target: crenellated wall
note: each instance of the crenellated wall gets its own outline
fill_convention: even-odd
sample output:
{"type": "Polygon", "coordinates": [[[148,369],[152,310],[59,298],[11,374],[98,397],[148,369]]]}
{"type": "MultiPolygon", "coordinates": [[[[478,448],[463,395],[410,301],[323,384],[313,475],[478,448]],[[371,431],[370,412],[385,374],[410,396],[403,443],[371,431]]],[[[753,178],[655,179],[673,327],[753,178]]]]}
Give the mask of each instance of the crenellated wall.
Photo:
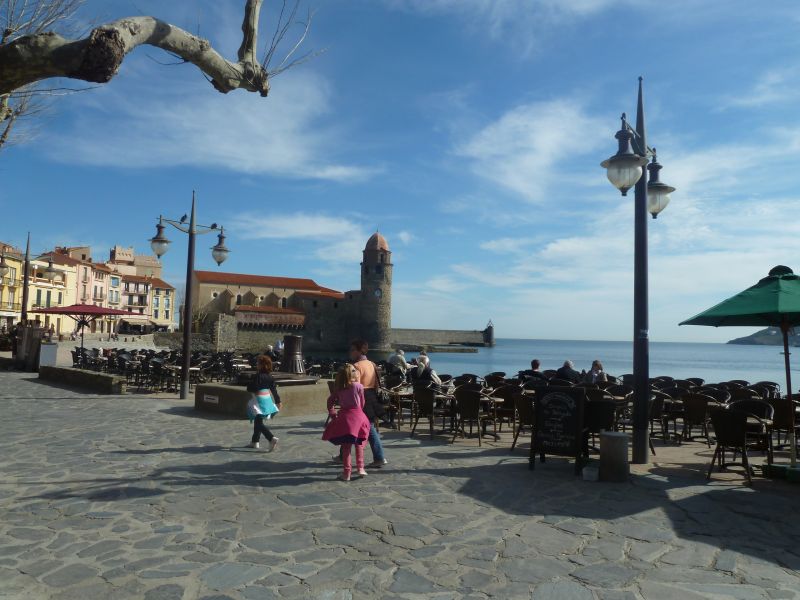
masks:
{"type": "Polygon", "coordinates": [[[488,346],[493,345],[487,341],[486,330],[445,330],[423,329],[398,329],[396,328],[392,330],[392,344],[415,345],[447,345],[454,344],[476,346],[488,346]]]}

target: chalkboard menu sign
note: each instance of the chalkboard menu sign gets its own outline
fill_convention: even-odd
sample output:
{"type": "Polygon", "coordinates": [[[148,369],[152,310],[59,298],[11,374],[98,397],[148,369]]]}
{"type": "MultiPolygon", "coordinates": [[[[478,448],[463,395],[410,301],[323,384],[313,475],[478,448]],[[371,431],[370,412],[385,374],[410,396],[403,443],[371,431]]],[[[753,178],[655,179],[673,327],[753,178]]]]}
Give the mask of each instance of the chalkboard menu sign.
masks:
{"type": "Polygon", "coordinates": [[[535,403],[535,421],[534,436],[529,459],[529,469],[535,469],[535,454],[539,454],[541,462],[544,462],[546,454],[575,457],[576,461],[575,469],[577,474],[580,470],[584,431],[584,414],[585,392],[584,388],[562,387],[548,387],[537,391],[535,403]]]}

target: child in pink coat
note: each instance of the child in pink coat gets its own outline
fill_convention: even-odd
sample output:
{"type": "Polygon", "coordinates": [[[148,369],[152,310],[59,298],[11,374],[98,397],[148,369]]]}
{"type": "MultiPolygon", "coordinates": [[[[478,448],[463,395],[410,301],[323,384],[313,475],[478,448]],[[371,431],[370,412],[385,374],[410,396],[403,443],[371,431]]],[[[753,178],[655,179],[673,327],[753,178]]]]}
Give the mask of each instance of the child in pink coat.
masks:
{"type": "Polygon", "coordinates": [[[368,438],[370,430],[370,423],[363,409],[365,404],[364,388],[358,381],[358,374],[354,366],[348,363],[339,370],[335,379],[333,394],[328,398],[327,407],[331,419],[325,429],[322,439],[342,447],[342,459],[343,471],[338,480],[349,481],[351,477],[351,448],[355,445],[356,463],[359,478],[367,475],[364,463],[364,441],[368,438]],[[341,407],[337,415],[334,408],[335,403],[341,407]]]}

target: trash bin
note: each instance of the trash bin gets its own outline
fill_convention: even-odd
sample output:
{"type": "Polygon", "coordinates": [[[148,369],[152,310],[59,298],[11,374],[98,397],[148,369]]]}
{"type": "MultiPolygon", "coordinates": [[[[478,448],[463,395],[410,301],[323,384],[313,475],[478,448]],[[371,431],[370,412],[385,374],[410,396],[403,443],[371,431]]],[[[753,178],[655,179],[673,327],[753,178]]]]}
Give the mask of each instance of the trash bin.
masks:
{"type": "Polygon", "coordinates": [[[600,458],[599,475],[600,481],[615,482],[627,482],[629,477],[630,470],[628,448],[628,442],[629,438],[628,434],[623,432],[604,431],[600,433],[600,458]]]}

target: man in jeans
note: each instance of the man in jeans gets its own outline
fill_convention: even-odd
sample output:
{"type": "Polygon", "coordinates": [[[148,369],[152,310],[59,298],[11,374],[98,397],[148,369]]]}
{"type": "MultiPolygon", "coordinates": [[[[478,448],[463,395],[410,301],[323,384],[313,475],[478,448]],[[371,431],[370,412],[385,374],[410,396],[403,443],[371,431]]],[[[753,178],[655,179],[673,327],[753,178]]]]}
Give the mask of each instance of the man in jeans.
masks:
{"type": "Polygon", "coordinates": [[[380,468],[389,462],[385,459],[379,434],[374,423],[375,419],[383,417],[386,413],[384,406],[378,400],[377,392],[379,385],[379,381],[375,364],[367,358],[368,344],[364,339],[357,339],[350,344],[350,358],[359,376],[359,382],[364,386],[365,404],[364,411],[370,421],[370,431],[368,439],[373,456],[373,462],[366,467],[380,468]]]}

